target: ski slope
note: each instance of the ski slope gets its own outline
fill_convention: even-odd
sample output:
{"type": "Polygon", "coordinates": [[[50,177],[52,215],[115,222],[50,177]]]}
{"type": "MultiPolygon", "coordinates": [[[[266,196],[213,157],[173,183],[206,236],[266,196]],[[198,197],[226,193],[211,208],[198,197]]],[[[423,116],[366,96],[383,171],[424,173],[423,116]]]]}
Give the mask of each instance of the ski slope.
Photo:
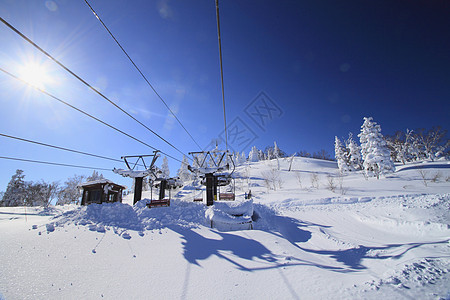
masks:
{"type": "Polygon", "coordinates": [[[119,203],[78,207],[73,205],[44,208],[0,208],[0,299],[249,299],[450,299],[450,181],[450,165],[445,161],[398,166],[396,172],[387,178],[367,180],[359,173],[345,175],[339,183],[336,163],[306,158],[295,158],[290,172],[288,159],[252,163],[236,168],[236,199],[243,199],[244,193],[252,189],[254,214],[253,230],[220,231],[209,227],[205,217],[206,207],[192,200],[202,192],[188,184],[174,196],[170,207],[148,209],[142,200],[133,207],[126,203],[132,201],[133,195],[127,196],[123,204],[119,203]],[[265,178],[271,172],[280,183],[275,190],[267,187],[265,178]],[[329,177],[334,176],[335,190],[331,191],[329,177]],[[419,170],[425,171],[425,183],[419,170]]]}

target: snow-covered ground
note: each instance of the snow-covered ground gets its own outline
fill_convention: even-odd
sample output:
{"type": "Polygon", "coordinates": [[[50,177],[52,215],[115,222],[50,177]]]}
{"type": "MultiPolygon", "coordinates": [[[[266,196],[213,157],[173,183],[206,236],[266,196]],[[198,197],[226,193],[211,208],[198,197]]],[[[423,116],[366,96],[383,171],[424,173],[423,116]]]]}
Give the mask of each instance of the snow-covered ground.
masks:
{"type": "MultiPolygon", "coordinates": [[[[336,163],[296,157],[289,172],[289,160],[280,160],[280,172],[276,160],[253,163],[236,169],[237,201],[243,201],[244,191],[252,190],[254,215],[253,230],[220,231],[211,227],[205,217],[206,206],[192,200],[202,193],[187,185],[174,196],[170,207],[148,209],[142,201],[133,207],[125,203],[106,204],[83,207],[71,206],[43,208],[0,208],[0,299],[250,299],[450,299],[450,164],[445,161],[397,166],[397,171],[386,178],[365,180],[361,173],[355,173],[339,178],[336,163]],[[265,178],[274,178],[276,190],[268,189],[265,178]]],[[[133,201],[130,194],[124,202],[133,201]]]]}

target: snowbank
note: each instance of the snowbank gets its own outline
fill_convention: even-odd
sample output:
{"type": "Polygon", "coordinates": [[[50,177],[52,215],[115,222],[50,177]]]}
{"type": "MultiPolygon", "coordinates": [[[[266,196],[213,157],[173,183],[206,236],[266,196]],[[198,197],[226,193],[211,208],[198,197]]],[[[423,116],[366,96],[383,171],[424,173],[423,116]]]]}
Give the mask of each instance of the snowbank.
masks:
{"type": "Polygon", "coordinates": [[[195,203],[184,203],[180,201],[172,201],[170,207],[153,208],[149,209],[146,205],[149,199],[143,199],[133,207],[127,204],[117,203],[92,204],[69,211],[55,217],[56,221],[54,226],[63,226],[66,224],[71,224],[87,226],[92,230],[96,226],[97,231],[102,231],[103,226],[140,231],[159,229],[166,227],[177,226],[193,228],[205,223],[204,213],[205,209],[203,205],[195,203]]]}
{"type": "Polygon", "coordinates": [[[215,204],[207,209],[205,213],[205,217],[212,227],[216,228],[222,231],[253,229],[252,221],[253,211],[253,201],[252,199],[244,201],[227,201],[215,202],[215,204]]]}

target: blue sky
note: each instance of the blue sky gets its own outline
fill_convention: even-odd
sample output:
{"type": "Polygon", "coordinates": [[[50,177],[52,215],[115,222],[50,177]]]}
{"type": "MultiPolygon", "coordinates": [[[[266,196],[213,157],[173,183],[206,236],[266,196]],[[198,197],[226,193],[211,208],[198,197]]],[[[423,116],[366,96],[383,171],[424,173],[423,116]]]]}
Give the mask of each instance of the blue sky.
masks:
{"type": "MultiPolygon", "coordinates": [[[[373,116],[387,135],[396,131],[438,125],[449,128],[450,64],[450,3],[446,1],[222,1],[220,6],[227,122],[242,136],[230,135],[232,149],[248,152],[252,144],[263,149],[275,141],[286,152],[328,150],[332,155],[334,136],[346,137],[349,131],[358,134],[364,116],[373,116]],[[252,115],[258,108],[260,116],[252,115]]],[[[204,148],[214,139],[222,136],[223,126],[215,5],[213,0],[183,1],[119,1],[91,0],[90,3],[198,143],[204,148]]],[[[83,1],[38,1],[0,0],[0,15],[19,30],[88,82],[97,87],[107,96],[185,153],[199,150],[132,66],[83,1]]],[[[120,159],[122,155],[149,154],[150,149],[95,122],[14,80],[0,71],[0,132],[6,134],[120,159]]],[[[0,67],[16,74],[32,62],[45,66],[46,72],[44,88],[54,95],[129,133],[161,150],[181,159],[180,154],[88,89],[32,47],[4,25],[0,23],[0,67]]],[[[118,163],[63,152],[0,137],[0,155],[105,168],[124,167],[118,163]]],[[[89,174],[93,171],[0,160],[0,191],[6,189],[6,185],[17,168],[23,169],[28,180],[63,181],[74,174],[89,174]]],[[[104,176],[130,186],[131,182],[106,170],[104,176]]],[[[180,163],[170,161],[171,170],[174,175],[180,163]]]]}

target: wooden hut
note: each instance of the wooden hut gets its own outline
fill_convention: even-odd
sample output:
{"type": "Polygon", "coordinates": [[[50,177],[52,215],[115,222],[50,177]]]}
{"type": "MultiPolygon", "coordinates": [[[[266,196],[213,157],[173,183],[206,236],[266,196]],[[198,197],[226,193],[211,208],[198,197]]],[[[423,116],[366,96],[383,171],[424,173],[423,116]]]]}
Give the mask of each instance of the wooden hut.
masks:
{"type": "Polygon", "coordinates": [[[116,184],[109,180],[105,179],[100,179],[102,180],[91,181],[80,184],[79,186],[83,191],[82,196],[81,205],[88,205],[92,203],[96,203],[99,204],[103,203],[122,202],[122,191],[127,187],[117,184],[116,184]]]}

